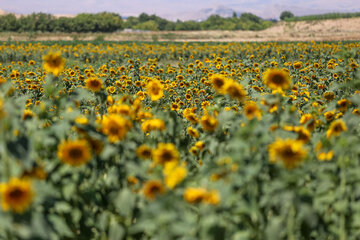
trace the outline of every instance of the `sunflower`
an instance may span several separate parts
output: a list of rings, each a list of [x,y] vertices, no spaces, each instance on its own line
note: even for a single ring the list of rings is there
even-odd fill
[[[201,119],[200,122],[204,130],[211,132],[215,130],[216,129],[218,125],[218,121],[217,119],[213,117],[208,115],[204,115]]]
[[[142,123],[141,128],[143,132],[148,132],[156,130],[161,131],[165,130],[165,124],[163,120],[159,119],[149,119],[151,120],[147,120]]]
[[[258,106],[256,102],[252,101],[247,101],[246,103],[245,101],[244,112],[245,116],[249,119],[252,119],[256,117],[256,118],[260,120],[261,118],[261,111]]]
[[[220,93],[225,93],[225,87],[226,85],[229,81],[230,80],[223,75],[221,74],[213,74],[209,79],[211,83],[213,88]]]
[[[295,167],[301,163],[305,158],[307,156],[307,152],[303,147],[303,143],[300,141],[295,140],[291,139],[277,139],[276,141],[268,146],[269,155],[269,159],[271,163],[273,163],[281,161],[285,168],[291,169]]]
[[[164,182],[165,180],[165,185],[170,189],[172,189],[177,185],[183,181],[187,175],[187,169],[183,166],[181,166],[177,165],[177,162],[169,162],[165,164],[164,168],[163,173],[165,177]]]
[[[9,182],[4,184],[0,184],[0,190],[2,201],[2,208],[5,212],[10,210],[17,213],[21,213],[25,211],[30,205],[33,199],[34,194],[31,183],[29,180],[20,179],[16,178],[11,178]]]
[[[152,79],[147,85],[147,92],[150,97],[152,101],[156,101],[163,97],[163,87],[161,83],[156,79]]]
[[[174,144],[170,143],[159,143],[158,146],[153,152],[152,156],[155,163],[164,165],[165,163],[172,162],[178,162],[180,157],[179,153]]]
[[[242,101],[244,100],[247,94],[242,85],[234,81],[230,81],[226,86],[226,93],[230,95],[230,97],[231,97],[237,100]]]
[[[43,68],[44,68],[46,72],[53,74],[54,76],[58,76],[62,71],[64,69],[65,63],[65,59],[61,57],[61,53],[59,52],[54,53],[50,52],[48,55],[44,56],[43,57]]]
[[[92,91],[93,92],[98,92],[103,88],[103,84],[101,80],[95,77],[91,77],[93,78],[89,78],[85,80],[85,86],[87,89]]]
[[[137,156],[143,159],[147,159],[151,158],[152,152],[151,148],[145,144],[143,144],[137,148],[136,152]]]
[[[92,158],[90,146],[86,140],[69,140],[63,142],[58,146],[58,150],[57,154],[60,160],[63,162],[73,166],[78,166],[82,165],[86,163]]]
[[[103,118],[101,122],[102,127],[102,131],[105,135],[109,136],[108,137],[109,142],[114,143],[118,141],[123,139],[126,135],[128,131],[132,126],[132,123],[128,120],[116,114],[110,114],[107,116],[103,116]]]
[[[153,200],[155,199],[157,195],[163,194],[165,193],[165,189],[163,185],[160,181],[156,180],[150,180],[146,182],[144,186],[143,191],[144,194],[148,199]]]
[[[204,201],[207,195],[207,190],[204,188],[196,188],[190,187],[186,189],[184,193],[184,198],[186,202],[191,203],[200,203]]]
[[[266,84],[270,89],[277,90],[284,90],[289,88],[291,83],[289,74],[285,71],[277,69],[267,69],[263,74],[263,78],[265,86]]]
[[[331,123],[329,128],[326,133],[327,138],[330,138],[334,136],[338,136],[342,133],[341,132],[347,131],[347,127],[345,123],[342,119],[339,119],[332,122]]]
[[[189,135],[195,138],[199,138],[199,132],[194,128],[190,126],[190,127],[187,128],[187,131]]]

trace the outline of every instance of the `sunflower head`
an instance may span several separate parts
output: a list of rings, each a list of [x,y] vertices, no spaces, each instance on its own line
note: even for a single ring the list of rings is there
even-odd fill
[[[269,69],[265,71],[263,75],[264,84],[268,86],[270,89],[277,90],[284,90],[290,88],[290,83],[291,83],[289,74],[286,71],[278,69]]]
[[[304,160],[307,155],[307,151],[303,148],[303,142],[292,139],[277,139],[276,141],[268,146],[269,155],[269,159],[271,163],[282,162],[283,166],[289,169],[291,169],[297,166]]]
[[[330,138],[334,136],[339,136],[342,132],[347,131],[347,127],[345,123],[342,119],[339,119],[332,122],[331,123],[329,128],[326,133],[327,138]]]
[[[44,56],[43,57],[43,68],[44,68],[46,72],[53,74],[54,76],[58,76],[62,71],[64,69],[65,63],[65,59],[61,57],[61,53],[59,52],[54,53],[50,52],[48,55]]]
[[[170,143],[159,143],[157,148],[153,151],[153,155],[152,156],[155,163],[163,165],[169,162],[178,162],[180,157],[179,154],[179,153],[174,144]]]
[[[152,79],[152,80],[148,82],[147,87],[147,92],[150,97],[152,101],[156,101],[160,99],[164,96],[163,93],[163,87],[159,80],[155,79]]]
[[[85,86],[87,89],[92,91],[93,92],[98,92],[103,88],[103,84],[101,80],[95,77],[92,77],[85,80]]]
[[[215,118],[209,115],[205,115],[201,118],[200,122],[204,130],[211,132],[215,130],[217,128],[218,124],[218,120]]]
[[[70,140],[62,142],[58,147],[58,151],[57,154],[60,160],[65,163],[74,166],[79,166],[84,164],[88,162],[91,158],[91,151],[88,142],[85,140]]]
[[[165,189],[163,183],[157,180],[150,180],[146,182],[144,186],[143,191],[144,194],[148,199],[153,200],[155,199],[157,195],[163,194],[165,193]]]
[[[0,190],[2,202],[2,208],[5,212],[10,210],[17,213],[21,213],[25,211],[30,205],[33,199],[34,194],[31,183],[29,180],[20,179],[16,178],[11,178],[9,182],[4,184],[0,184]]]

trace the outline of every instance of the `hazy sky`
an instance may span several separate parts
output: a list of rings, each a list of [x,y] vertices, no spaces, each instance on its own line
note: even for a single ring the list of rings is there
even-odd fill
[[[297,15],[330,12],[349,12],[360,11],[360,0],[299,0],[297,1],[291,0],[202,0],[0,0],[0,9],[10,12],[25,14],[35,12],[41,12],[57,14],[74,14],[82,12],[90,12],[92,13],[104,11],[116,12],[123,16],[136,15],[145,12],[166,17],[177,16],[183,13],[194,12],[206,8],[212,8],[221,5],[231,8],[239,12],[251,12],[265,18],[278,17],[279,12],[289,9]]]

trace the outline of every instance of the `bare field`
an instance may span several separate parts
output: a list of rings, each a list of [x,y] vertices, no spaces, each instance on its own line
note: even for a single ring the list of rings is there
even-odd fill
[[[279,22],[272,27],[261,31],[183,31],[145,32],[133,32],[101,33],[74,33],[70,34],[62,33],[0,33],[0,41],[29,41],[27,40],[42,41],[61,40],[65,41],[78,40],[83,40],[87,41],[94,40],[123,41],[177,41],[182,42],[186,41],[191,42],[205,42],[212,41],[216,42],[249,41],[311,41],[309,40],[322,41],[360,40],[360,18],[351,18],[347,19],[342,19],[295,22]]]

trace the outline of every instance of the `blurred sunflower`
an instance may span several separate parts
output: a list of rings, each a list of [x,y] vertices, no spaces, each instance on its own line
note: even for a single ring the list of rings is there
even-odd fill
[[[226,90],[225,88],[226,93],[230,95],[230,97],[231,97],[239,101],[243,101],[247,95],[245,89],[244,91],[244,87],[240,84],[234,81],[230,81],[226,86]]]
[[[275,163],[281,161],[285,168],[291,169],[295,167],[301,163],[305,158],[307,156],[307,152],[303,147],[303,142],[291,139],[277,139],[276,141],[268,146],[269,158],[269,159],[271,163]]]
[[[149,95],[152,101],[156,101],[163,97],[163,87],[159,80],[155,79],[152,79],[149,83],[148,81],[147,87],[146,85],[148,95]]]
[[[264,84],[268,86],[270,89],[277,90],[284,90],[290,88],[290,82],[291,84],[289,73],[285,71],[277,69],[267,69],[263,74],[263,76]]]
[[[213,131],[217,128],[218,124],[218,120],[215,118],[209,115],[205,115],[201,118],[200,122],[204,130],[209,131],[209,132]]]
[[[151,200],[153,200],[155,199],[157,195],[163,194],[165,193],[165,189],[163,184],[158,180],[150,180],[146,182],[143,188],[143,192],[146,197]]]
[[[347,131],[347,127],[345,123],[342,119],[339,119],[332,122],[331,123],[329,128],[326,133],[327,138],[330,138],[334,136],[338,136],[342,133],[341,132]]]
[[[137,148],[136,153],[137,156],[143,159],[147,159],[151,158],[152,153],[152,149],[148,146],[145,144],[143,144]]]
[[[180,157],[179,153],[174,144],[170,143],[159,143],[158,146],[153,152],[152,156],[155,163],[163,165],[166,163],[171,162],[178,162]]]
[[[58,76],[62,71],[64,69],[65,63],[65,59],[61,57],[61,53],[59,52],[54,53],[50,52],[48,55],[44,56],[43,57],[43,68],[44,68],[46,72],[53,74],[54,76]]]
[[[101,122],[102,127],[102,131],[106,136],[107,134],[109,142],[114,143],[118,141],[123,139],[126,135],[128,131],[132,126],[132,123],[128,120],[116,114],[110,114],[106,116],[103,116],[103,118]]]
[[[73,166],[78,166],[82,165],[86,163],[92,158],[90,146],[86,140],[69,140],[63,142],[58,146],[58,150],[57,154],[60,160],[63,162]]]
[[[245,116],[250,120],[256,117],[259,121],[261,118],[261,111],[258,106],[256,102],[252,101],[247,101],[246,103],[245,101],[244,112]]]
[[[8,183],[0,184],[0,190],[2,202],[2,208],[5,212],[10,210],[17,213],[21,213],[25,211],[30,205],[33,199],[34,193],[30,181],[16,178],[11,178]]]
[[[95,77],[91,77],[93,78],[89,78],[85,80],[85,87],[89,90],[93,91],[94,92],[98,92],[103,88],[103,84],[101,80]]]

